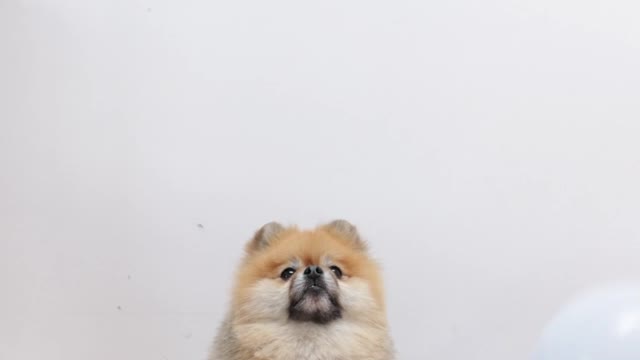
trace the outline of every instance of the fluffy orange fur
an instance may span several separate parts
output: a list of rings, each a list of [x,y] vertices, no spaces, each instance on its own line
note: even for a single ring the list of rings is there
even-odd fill
[[[382,311],[384,311],[384,300],[383,283],[378,264],[373,260],[354,242],[338,232],[322,227],[309,231],[301,231],[295,227],[290,227],[278,235],[265,250],[256,251],[251,243],[247,245],[247,254],[237,275],[232,305],[234,309],[238,309],[240,304],[248,296],[247,291],[259,280],[267,277],[277,280],[286,263],[295,258],[300,259],[303,266],[320,263],[322,258],[328,256],[343,270],[345,282],[350,277],[355,277],[365,280],[369,285],[373,296]]]
[[[302,231],[295,227],[286,228],[275,222],[267,224],[260,228],[246,247],[246,254],[236,275],[230,310],[218,333],[210,360],[332,360],[339,359],[362,360],[393,360],[394,350],[387,326],[382,279],[378,264],[369,256],[368,249],[353,225],[341,219],[310,230]],[[308,291],[310,281],[324,289],[320,293]],[[310,276],[312,269],[319,269],[317,278]],[[321,286],[314,283],[319,277]],[[282,277],[290,271],[290,277]]]

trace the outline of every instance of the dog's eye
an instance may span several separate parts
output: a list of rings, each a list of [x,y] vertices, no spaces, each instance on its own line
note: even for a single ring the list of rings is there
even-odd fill
[[[284,269],[280,276],[283,280],[287,280],[297,271],[294,269],[289,267],[289,268]]]
[[[331,266],[330,268],[331,270],[335,275],[338,279],[342,278],[343,274],[342,270],[337,266]]]

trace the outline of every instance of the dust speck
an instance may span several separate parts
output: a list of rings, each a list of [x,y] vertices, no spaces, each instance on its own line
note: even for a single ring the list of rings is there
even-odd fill
[[[127,279],[130,280],[131,280],[131,275],[127,275]]]
[[[149,13],[153,12],[152,11],[152,8],[148,8],[145,10]]]
[[[122,309],[122,307],[121,306],[117,306],[117,310],[121,311]]]
[[[199,223],[198,222],[197,227],[200,229],[204,229],[204,228],[203,224]]]

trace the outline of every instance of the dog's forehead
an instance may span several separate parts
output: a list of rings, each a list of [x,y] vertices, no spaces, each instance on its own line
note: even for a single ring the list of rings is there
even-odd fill
[[[328,254],[324,254],[316,257],[304,256],[294,256],[289,259],[289,266],[296,268],[312,265],[328,266],[333,264],[333,256]]]
[[[277,258],[281,258],[285,261],[299,266],[306,265],[319,265],[328,264],[336,258],[343,256],[351,250],[351,249],[338,239],[323,233],[313,232],[301,232],[291,234],[272,246],[270,250],[271,255]]]

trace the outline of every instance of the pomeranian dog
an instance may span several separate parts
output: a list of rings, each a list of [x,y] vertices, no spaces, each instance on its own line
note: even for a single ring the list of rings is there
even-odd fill
[[[294,227],[286,228],[275,222],[264,225],[246,246],[246,255],[236,276],[230,311],[215,340],[210,360],[392,360],[394,356],[393,344],[388,331],[381,274],[377,264],[369,257],[366,243],[362,240],[355,227],[345,220],[337,220],[309,231],[301,231]]]

